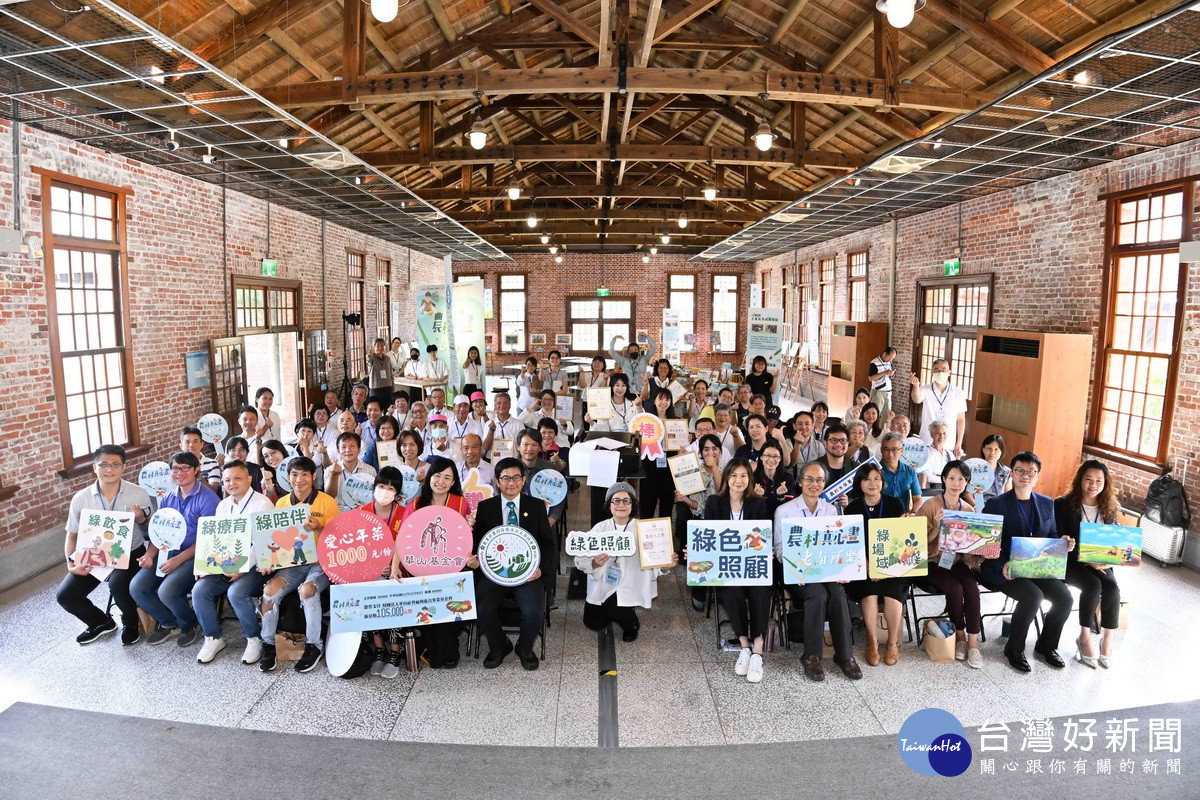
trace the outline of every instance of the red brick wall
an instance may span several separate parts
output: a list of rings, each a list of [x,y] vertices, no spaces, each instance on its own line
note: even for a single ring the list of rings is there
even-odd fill
[[[229,334],[227,277],[221,263],[226,257],[231,274],[260,275],[259,260],[267,255],[267,203],[232,192],[225,194],[225,230],[223,235],[221,188],[71,142],[37,130],[23,128],[21,158],[23,230],[42,236],[41,179],[30,170],[35,166],[81,178],[133,189],[127,205],[128,268],[133,329],[130,347],[134,363],[140,442],[151,446],[151,452],[127,465],[126,477],[133,480],[144,462],[166,457],[178,447],[178,429],[211,409],[209,389],[187,390],[183,354],[207,349],[208,339]],[[63,467],[48,343],[44,260],[24,255],[0,254],[0,340],[5,344],[0,352],[0,431],[10,446],[0,466],[0,486],[20,486],[16,495],[2,503],[6,524],[0,528],[0,559],[4,546],[62,525],[70,496],[88,483],[91,473],[65,480],[56,473]],[[405,248],[327,222],[322,265],[322,221],[272,204],[270,211],[270,255],[279,261],[278,277],[303,281],[303,328],[329,328],[331,381],[335,386],[341,379],[342,328],[339,320],[346,298],[346,247],[367,252],[366,331],[373,340],[381,309],[376,309],[376,256],[392,259],[400,268],[394,271],[392,295],[410,309],[413,302],[403,267],[409,257]],[[441,259],[412,253],[413,283],[440,279]],[[10,181],[0,191],[0,219],[11,225],[14,199]],[[0,174],[13,175],[11,146],[0,147]],[[416,336],[411,314],[404,314],[400,336]],[[10,142],[10,125],[0,119],[0,141]]]
[[[739,366],[740,353],[712,353],[708,338],[712,328],[712,275],[738,273],[742,288],[738,317],[744,324],[749,306],[749,286],[758,276],[746,262],[689,262],[685,256],[661,254],[652,256],[649,264],[642,264],[641,254],[605,255],[603,274],[600,254],[566,253],[563,264],[555,264],[553,255],[518,255],[513,262],[456,262],[453,269],[455,275],[483,275],[486,288],[493,290],[493,319],[486,321],[486,333],[493,337],[494,362],[498,364],[520,363],[527,355],[499,353],[499,275],[523,273],[527,275],[527,334],[546,333],[548,344],[546,350],[553,348],[554,334],[567,331],[567,297],[594,297],[602,278],[613,297],[635,295],[635,329],[647,329],[657,343],[660,338],[663,307],[667,305],[668,273],[692,273],[697,275],[696,285],[695,330],[697,337],[697,352],[682,354],[683,364],[690,366],[718,366],[727,361]],[[739,332],[739,352],[744,342],[744,330]]]
[[[1200,173],[1200,142],[1194,142],[962,203],[962,274],[995,274],[992,328],[1098,334],[1104,260],[1105,203],[1098,195],[1134,189]],[[891,338],[898,350],[898,370],[911,370],[917,280],[942,276],[944,260],[955,256],[959,238],[959,205],[901,220],[898,227],[895,315]],[[1169,460],[1182,459],[1187,468],[1192,507],[1200,507],[1200,270],[1194,264],[1189,273],[1183,350]],[[797,257],[803,265],[836,255],[838,262],[837,302],[839,318],[846,309],[846,254],[865,248],[870,249],[869,320],[888,322],[888,287],[891,280],[892,225],[888,224],[758,262],[757,268],[779,273]],[[1108,460],[1125,504],[1139,509],[1154,473]],[[902,391],[893,396],[900,410],[908,406]],[[813,377],[821,397],[826,385],[822,375]],[[1194,230],[1200,230],[1200,214],[1194,217]],[[1085,408],[1069,412],[1087,414]]]

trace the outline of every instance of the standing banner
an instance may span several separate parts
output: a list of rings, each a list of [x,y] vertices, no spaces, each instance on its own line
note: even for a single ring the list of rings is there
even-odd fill
[[[765,520],[746,520],[696,521],[687,521],[687,543],[688,549],[687,582],[689,586],[770,586],[772,582],[772,522]]]
[[[333,584],[330,588],[330,629],[333,634],[378,630],[472,620],[476,618],[476,608],[473,571],[434,576],[374,581],[347,584]]]
[[[868,578],[881,579],[891,577],[918,577],[928,575],[928,551],[927,520],[922,516],[892,518],[870,519],[868,523],[868,541],[869,545]]]
[[[681,340],[679,324],[680,315],[678,311],[670,308],[662,308],[662,321],[661,338],[663,353],[663,357],[674,363],[678,363],[680,356]]]
[[[783,582],[793,584],[851,581],[866,579],[865,526],[861,515],[787,518],[783,520],[782,542]]]
[[[460,366],[465,360],[470,347],[478,347],[482,369],[482,380],[486,383],[487,365],[485,330],[484,282],[481,277],[457,281],[452,287],[451,305],[454,319],[451,345],[453,362],[451,366],[452,381],[460,391],[466,380]],[[487,393],[486,385],[480,384],[479,390]]]
[[[745,352],[745,371],[749,374],[753,359],[760,355],[766,358],[768,371],[777,374],[782,364],[782,352],[784,321],[784,311],[780,309],[763,309],[751,308],[749,313]]]
[[[416,311],[418,345],[422,358],[425,359],[426,348],[431,344],[437,345],[439,357],[447,362],[450,372],[450,381],[454,383],[455,371],[460,368],[450,351],[449,330],[449,299],[446,286],[439,284],[414,286],[414,295],[417,306]]]

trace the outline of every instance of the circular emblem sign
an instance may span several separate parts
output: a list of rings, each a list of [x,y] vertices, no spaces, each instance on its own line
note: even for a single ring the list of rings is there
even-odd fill
[[[341,584],[377,580],[389,568],[392,556],[392,540],[391,533],[385,522],[373,514],[362,510],[355,510],[338,514],[320,531],[317,540],[318,559],[321,567],[331,581]]]
[[[365,473],[353,473],[343,472],[342,479],[345,495],[354,507],[362,506],[372,501],[373,497],[374,477]]]
[[[403,473],[402,495],[404,503],[410,502],[420,495],[421,485],[417,478],[417,472],[410,467],[403,465],[397,468]]]
[[[530,495],[543,500],[551,507],[560,503],[566,498],[568,490],[567,478],[555,469],[544,469],[534,475],[530,483]]]
[[[170,551],[178,549],[184,540],[186,533],[186,525],[184,517],[178,510],[171,508],[160,508],[152,516],[148,523],[148,535],[153,545],[161,550]]]
[[[296,456],[290,456],[283,459],[275,469],[274,483],[285,492],[291,492],[292,489],[288,475],[291,466]]]
[[[409,574],[417,577],[462,571],[472,550],[473,540],[471,529],[461,514],[444,506],[427,506],[414,512],[403,522],[396,540],[396,546],[400,552],[400,563]]]
[[[219,414],[211,413],[202,416],[197,423],[197,428],[200,430],[203,441],[214,443],[222,443],[228,434],[229,430],[228,422]]]
[[[657,415],[643,412],[636,415],[630,420],[629,426],[631,432],[640,434],[644,445],[648,440],[661,441],[665,435],[665,426]]]
[[[540,564],[540,547],[532,535],[521,527],[504,525],[492,529],[486,533],[480,542],[478,555],[481,569],[490,580],[498,585],[509,587],[527,583]]]
[[[971,470],[971,480],[967,491],[974,493],[983,493],[990,490],[994,484],[995,474],[993,467],[983,458],[972,458],[965,461]]]
[[[164,497],[175,485],[171,478],[170,466],[166,462],[158,461],[153,461],[146,464],[139,473],[139,484],[150,494],[159,498]]]
[[[901,455],[902,461],[912,467],[919,473],[923,473],[929,460],[929,446],[917,437],[909,437],[903,441],[903,451]]]

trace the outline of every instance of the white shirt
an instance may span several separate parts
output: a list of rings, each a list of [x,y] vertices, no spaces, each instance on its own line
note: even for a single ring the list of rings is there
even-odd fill
[[[554,414],[546,414],[538,404],[521,415],[520,420],[526,427],[536,430],[539,422],[544,418],[548,418],[554,420],[558,427],[559,431],[555,438],[556,444],[561,448],[570,446],[570,437],[574,432],[573,424],[569,420],[565,421],[558,418],[556,408]]]
[[[425,436],[423,436],[424,446],[424,450],[421,456],[421,460],[428,462],[432,457],[437,456],[448,458],[453,461],[457,462],[462,460],[461,450],[457,442],[450,438],[446,439],[449,443],[445,450],[439,450],[434,448],[434,439],[427,431]]]
[[[733,457],[738,447],[736,439],[733,433],[734,429],[732,425],[724,432],[714,431],[713,435],[716,436],[721,443],[725,461]]]
[[[495,439],[515,440],[516,435],[525,427],[518,418],[511,416],[505,421],[501,421],[498,416],[493,419],[494,425],[493,430]]]
[[[80,516],[85,511],[132,511],[136,514],[136,508],[140,507],[147,516],[147,522],[153,506],[148,492],[139,485],[123,479],[112,502],[107,502],[101,493],[98,480],[94,480],[91,484],[75,494],[70,505],[66,531],[78,534],[80,527]],[[131,552],[141,547],[145,542],[146,523],[140,525],[135,523],[129,548]]]
[[[599,606],[615,592],[619,606],[650,608],[652,601],[657,595],[657,580],[660,574],[666,574],[669,570],[652,569],[642,570],[637,552],[631,556],[612,557],[601,567],[592,567],[592,556],[575,556],[575,567],[588,574],[586,602]],[[616,531],[628,532],[636,540],[636,519],[630,519],[626,526],[619,526],[610,518],[595,525],[588,533],[604,533]],[[615,585],[606,580],[613,563],[620,574]]]
[[[408,356],[402,351],[389,351],[388,356],[393,372],[398,373],[402,372],[405,366],[406,362],[410,360]]]
[[[418,360],[415,361],[410,358],[404,362],[403,371],[403,376],[408,378],[417,379],[421,379],[423,372],[421,362]]]
[[[281,421],[278,413],[272,410],[266,415],[268,419],[264,419],[264,415],[262,411],[256,409],[259,417],[259,427],[266,425],[268,428],[262,437],[264,441],[271,439],[282,439],[283,435]]]
[[[426,362],[422,362],[422,373],[420,377],[431,380],[443,380],[447,379],[449,372],[447,364],[444,360],[439,359],[435,361],[431,360]]]
[[[477,469],[479,473],[479,478],[482,483],[490,486],[494,489],[498,488],[495,478],[494,469],[493,465],[481,458],[477,467],[468,467],[465,460],[456,461],[456,465],[460,481],[464,486],[464,491],[468,473],[472,469]]]
[[[482,387],[482,368],[477,364],[473,362],[467,364],[464,368],[464,384],[473,384],[478,387]]]
[[[463,438],[469,434],[475,434],[479,436],[482,442],[486,437],[486,429],[483,424],[468,415],[467,422],[459,422],[456,416],[452,415],[449,419],[448,425],[449,427],[448,435],[451,440],[460,445]]]
[[[804,498],[799,496],[778,507],[774,515],[774,548],[776,559],[782,559],[784,537],[782,533],[784,529],[783,521],[787,519],[809,517],[839,516],[841,512],[839,507],[818,498],[815,512],[810,512]]]
[[[591,430],[613,432],[629,432],[629,422],[638,414],[641,409],[628,399],[621,405],[613,403],[612,415],[610,419],[594,421],[591,425]]]
[[[931,383],[922,387],[923,401],[921,405],[921,429],[919,438],[927,444],[931,444],[930,427],[933,422],[939,420],[945,422],[947,429],[947,445],[952,449],[957,441],[957,415],[966,413],[967,408],[965,395],[962,389],[950,382],[944,391],[937,390],[936,384]]]
[[[548,389],[554,391],[558,396],[568,391],[568,385],[567,376],[564,368],[561,366],[556,370],[545,369],[540,372],[543,382],[543,389]]]
[[[338,485],[338,489],[335,499],[341,511],[352,510],[359,507],[352,502],[346,492],[345,475],[350,474],[364,474],[374,478],[377,474],[376,470],[368,464],[360,460],[352,471],[343,469]],[[329,486],[332,475],[333,463],[323,471],[325,486]]]
[[[339,435],[340,435],[335,425],[330,422],[323,428],[318,429],[315,439],[319,439],[330,451],[336,452],[336,441]]]
[[[275,505],[264,494],[251,490],[240,501],[236,501],[232,496],[228,496],[221,500],[216,509],[215,517],[228,517],[262,511],[275,510]]]

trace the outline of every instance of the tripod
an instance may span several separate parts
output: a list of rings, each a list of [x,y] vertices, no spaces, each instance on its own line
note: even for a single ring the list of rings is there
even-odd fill
[[[340,387],[337,393],[342,409],[350,408],[353,383],[350,377],[348,353],[350,348],[349,331],[350,326],[358,327],[361,323],[361,316],[356,313],[344,313],[342,314],[343,328],[343,376]]]

